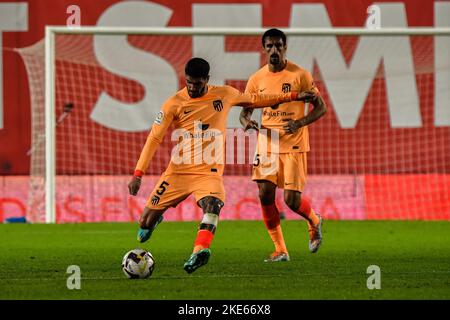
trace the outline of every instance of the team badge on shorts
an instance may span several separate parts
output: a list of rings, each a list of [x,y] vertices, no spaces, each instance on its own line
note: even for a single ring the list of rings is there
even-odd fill
[[[151,202],[153,205],[157,205],[159,202],[160,201],[160,197],[159,197],[155,195],[151,198]]]
[[[154,123],[160,125],[162,122],[164,118],[164,114],[163,111],[159,111],[158,115],[157,116],[154,121]]]
[[[285,93],[291,92],[291,84],[289,83],[283,83],[282,86],[282,92]]]
[[[223,109],[223,105],[221,100],[217,100],[213,101],[213,106],[215,110],[219,112]]]

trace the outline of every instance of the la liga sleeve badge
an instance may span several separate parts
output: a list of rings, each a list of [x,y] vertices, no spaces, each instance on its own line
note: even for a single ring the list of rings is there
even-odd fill
[[[158,115],[157,116],[154,121],[154,123],[160,125],[162,122],[164,118],[164,114],[163,111],[159,111]]]

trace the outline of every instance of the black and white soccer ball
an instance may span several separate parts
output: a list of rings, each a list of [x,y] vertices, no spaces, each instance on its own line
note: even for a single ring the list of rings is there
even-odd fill
[[[122,269],[124,273],[128,278],[133,279],[143,279],[147,278],[151,276],[154,270],[155,265],[155,261],[153,255],[149,251],[142,249],[133,249],[125,254],[122,261]]]

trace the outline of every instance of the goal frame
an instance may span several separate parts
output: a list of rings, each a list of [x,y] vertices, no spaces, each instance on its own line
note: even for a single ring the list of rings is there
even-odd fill
[[[227,35],[260,36],[270,27],[258,28],[216,28],[194,27],[102,27],[98,26],[90,27],[45,26],[45,33],[45,156],[45,223],[56,223],[56,145],[55,130],[56,126],[55,107],[55,35],[66,34],[130,35],[181,35],[210,36]],[[337,28],[280,28],[286,35],[321,36],[409,36],[419,35],[440,36],[450,36],[450,27],[382,28],[378,29],[356,28],[341,27]]]

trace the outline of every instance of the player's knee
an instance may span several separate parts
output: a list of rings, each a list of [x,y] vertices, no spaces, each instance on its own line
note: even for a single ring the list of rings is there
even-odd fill
[[[259,185],[259,198],[262,205],[264,205],[264,206],[273,204],[275,201],[275,188],[264,186],[266,185]]]
[[[284,196],[284,200],[286,204],[292,211],[297,212],[300,206],[301,196],[299,192],[286,192]]]
[[[208,213],[211,214],[219,215],[221,210],[224,205],[223,201],[215,197],[208,196],[203,198],[198,201],[199,205],[202,209],[204,214]]]

